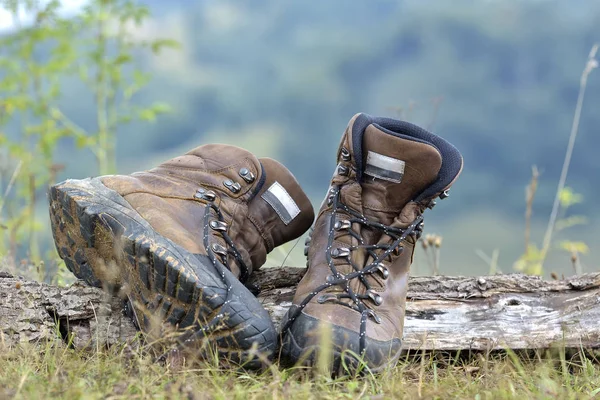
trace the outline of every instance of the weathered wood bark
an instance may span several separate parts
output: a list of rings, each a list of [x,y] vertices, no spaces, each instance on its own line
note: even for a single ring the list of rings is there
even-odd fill
[[[59,287],[13,277],[0,273],[0,343],[13,344],[18,342],[59,341],[70,337],[75,348],[82,348],[99,344],[112,344],[135,337],[136,330],[131,320],[122,314],[123,302],[119,299],[108,296],[100,290],[78,282],[68,287]]]
[[[600,273],[583,275],[560,281],[545,281],[539,278],[515,274],[484,277],[411,277],[409,284],[404,340],[406,349],[447,350],[539,349],[554,346],[600,348]],[[122,314],[122,301],[105,295],[102,291],[79,283],[66,288],[62,288],[16,278],[0,272],[0,342],[11,344],[23,341],[58,340],[73,335],[75,347],[80,348],[121,342],[132,338],[136,332],[132,322]],[[277,326],[289,306],[296,286],[305,269],[287,268],[258,271],[252,282],[262,289],[259,297],[272,316]]]

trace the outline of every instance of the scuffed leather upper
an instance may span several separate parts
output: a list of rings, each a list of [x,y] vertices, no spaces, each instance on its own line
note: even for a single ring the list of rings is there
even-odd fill
[[[340,197],[342,203],[371,220],[393,227],[405,229],[424,211],[432,197],[415,201],[416,197],[437,180],[442,163],[442,156],[436,147],[428,143],[393,134],[374,124],[366,126],[359,139],[355,138],[353,126],[360,114],[356,114],[351,120],[342,138],[337,155],[338,166],[329,187],[341,186]],[[406,294],[408,286],[409,269],[412,261],[416,237],[410,236],[402,242],[403,251],[383,262],[390,274],[385,280],[379,272],[366,276],[372,291],[380,295],[383,301],[380,306],[368,299],[363,302],[380,317],[380,324],[371,319],[366,322],[366,337],[380,341],[388,341],[402,337]],[[318,287],[323,284],[332,273],[326,258],[327,252],[334,248],[355,246],[361,244],[357,239],[343,231],[335,232],[332,246],[328,248],[329,234],[335,222],[349,218],[348,213],[338,210],[336,218],[332,220],[333,205],[328,202],[329,191],[319,211],[308,253],[308,271],[300,283],[292,303],[298,305]],[[348,307],[332,302],[320,302],[317,294],[302,310],[302,314],[359,333],[361,313]],[[404,174],[399,184],[367,175],[358,169],[355,146],[358,142],[361,147],[363,169],[369,151],[404,161]],[[351,228],[362,236],[363,244],[390,244],[393,239],[379,230],[367,228],[355,222]],[[374,260],[362,249],[355,249],[350,256],[352,261],[362,268]],[[333,262],[337,270],[344,275],[355,271],[345,258],[334,258]],[[350,281],[351,290],[357,294],[366,294],[366,287],[356,278]],[[340,286],[333,286],[320,293],[344,293]],[[344,299],[346,303],[351,305],[351,299]]]
[[[228,145],[210,144],[197,147],[184,155],[170,160],[148,171],[134,173],[130,175],[115,175],[101,177],[103,183],[123,196],[131,205],[157,232],[194,254],[208,254],[203,244],[205,232],[209,234],[209,246],[215,243],[227,247],[223,237],[211,229],[205,229],[205,216],[208,200],[199,195],[199,190],[215,192],[214,204],[219,208],[228,226],[227,233],[232,239],[244,262],[250,271],[263,265],[267,255],[274,247],[300,236],[309,228],[314,218],[314,213],[310,202],[291,173],[277,161],[267,158],[259,159],[244,149]],[[278,182],[286,189],[301,211],[287,226],[274,210],[261,196],[273,182]],[[228,256],[228,265],[238,278],[240,273],[232,256]],[[231,190],[231,183],[240,187]],[[245,169],[245,175],[248,181],[240,173]]]

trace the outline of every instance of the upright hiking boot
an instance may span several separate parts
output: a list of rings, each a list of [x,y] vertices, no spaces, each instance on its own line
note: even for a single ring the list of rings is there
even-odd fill
[[[463,160],[458,150],[445,140],[412,124],[388,118],[377,118],[358,113],[351,120],[342,138],[337,155],[338,164],[307,246],[308,270],[299,285],[291,306],[282,323],[282,353],[284,360],[311,365],[318,358],[322,343],[332,345],[329,354],[333,357],[326,361],[334,374],[342,372],[346,366],[353,371],[365,365],[375,372],[396,363],[400,355],[409,271],[416,242],[423,229],[423,211],[434,206],[434,199],[447,197],[449,189],[462,170]]]
[[[268,356],[276,350],[278,337],[269,315],[253,294],[244,284],[252,272],[265,263],[267,254],[279,245],[301,236],[313,223],[314,213],[310,202],[291,173],[277,161],[267,158],[259,159],[247,151],[233,146],[214,144],[198,147],[184,155],[166,162],[151,170],[127,175],[112,175],[80,180],[67,180],[50,189],[50,212],[53,236],[60,256],[75,275],[93,286],[101,287],[113,293],[119,292],[128,302],[133,319],[141,329],[150,331],[157,316],[160,322],[167,322],[182,330],[186,327],[185,344],[207,343],[221,355],[237,362],[247,361],[251,348]],[[247,366],[257,366],[261,363],[254,359]]]

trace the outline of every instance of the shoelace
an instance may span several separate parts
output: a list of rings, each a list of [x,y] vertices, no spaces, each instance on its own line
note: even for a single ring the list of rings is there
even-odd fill
[[[214,202],[216,195],[213,191],[202,189],[198,189],[197,197],[207,201],[205,208],[203,244],[207,251],[208,256],[215,268],[221,271],[221,275],[223,282],[227,282],[225,272],[217,266],[222,265],[230,271],[232,270],[227,261],[228,255],[232,255],[240,270],[240,282],[245,284],[249,276],[249,269],[243,260],[233,241],[227,232],[228,226],[219,207]],[[178,346],[174,349],[161,355],[157,359],[158,362],[164,362],[170,353],[175,353],[182,350],[186,344],[192,342],[206,336],[211,330],[215,329],[225,316],[224,314],[218,314],[206,325],[201,325],[199,321],[196,322],[198,329],[186,332],[179,340]],[[227,248],[215,243],[209,246],[210,230],[219,232],[226,242]],[[246,284],[249,290],[253,291],[256,296],[259,289]],[[217,219],[211,218],[211,209],[216,213]],[[229,284],[227,289],[228,295],[232,288]],[[226,300],[224,304],[226,304],[231,300]],[[218,255],[220,262],[216,259]]]
[[[327,277],[327,281],[306,296],[290,315],[281,332],[286,331],[298,316],[303,308],[319,293],[334,286],[340,286],[345,293],[330,293],[322,295],[316,300],[320,303],[331,302],[351,308],[361,313],[359,340],[359,351],[362,355],[366,348],[366,324],[369,317],[377,323],[381,323],[381,319],[374,310],[365,304],[366,300],[371,300],[375,306],[381,305],[383,300],[380,295],[372,291],[366,276],[380,272],[383,279],[387,279],[389,272],[382,262],[393,255],[399,256],[403,249],[401,243],[412,234],[419,236],[422,229],[423,216],[419,216],[405,229],[401,229],[370,220],[363,215],[348,207],[340,201],[340,194],[341,186],[337,186],[332,189],[330,198],[332,202],[333,208],[330,219],[330,228],[326,253],[326,260],[332,273]],[[352,229],[353,223],[358,223],[366,227],[381,231],[392,239],[391,244],[383,244],[365,245],[362,236]],[[359,241],[360,245],[333,248],[335,232],[344,231]],[[363,248],[374,261],[362,268],[351,261],[351,252]],[[334,264],[334,258],[345,258],[352,267],[354,271],[344,275],[339,272]],[[362,295],[354,292],[350,286],[350,282],[357,278],[367,289],[366,294]],[[349,215],[351,219],[337,220],[336,216],[341,211]],[[345,302],[341,299],[351,299],[351,304]],[[376,250],[384,250],[378,255]]]
[[[219,256],[221,263],[230,271],[232,270],[227,261],[228,255],[232,255],[240,270],[240,276],[239,280],[244,283],[249,279],[249,269],[243,260],[240,253],[227,232],[228,226],[225,221],[222,213],[217,205],[211,201],[206,204],[206,210],[204,218],[204,236],[203,241],[209,257],[214,265],[216,266],[217,261],[216,257]],[[227,247],[222,246],[216,243],[209,246],[208,242],[210,229],[220,233],[226,243]],[[217,219],[211,219],[211,209],[215,211]]]

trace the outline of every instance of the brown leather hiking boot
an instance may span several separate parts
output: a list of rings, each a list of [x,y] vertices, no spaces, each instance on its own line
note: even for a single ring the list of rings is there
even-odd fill
[[[50,212],[53,235],[59,254],[71,271],[89,284],[126,295],[133,319],[142,329],[151,330],[152,317],[156,316],[180,328],[189,327],[185,343],[204,340],[235,361],[242,362],[253,344],[264,353],[272,354],[277,347],[277,334],[268,314],[255,297],[243,284],[252,272],[264,264],[267,254],[277,246],[300,236],[309,228],[315,216],[310,202],[291,173],[277,161],[268,158],[258,159],[247,151],[233,146],[215,144],[202,146],[147,171],[127,175],[114,175],[82,180],[68,180],[50,188]]]
[[[333,350],[333,373],[339,372],[345,366],[357,367],[357,354],[374,372],[397,362],[401,347],[409,269],[413,256],[414,247],[423,227],[423,211],[435,204],[434,199],[447,197],[449,189],[462,170],[462,158],[457,149],[443,139],[409,123],[386,118],[377,118],[358,113],[350,122],[342,138],[338,153],[338,164],[328,192],[319,212],[307,249],[308,269],[299,286],[282,326],[284,360],[313,364],[324,332],[330,331]],[[317,329],[322,324],[327,326],[326,330]]]

